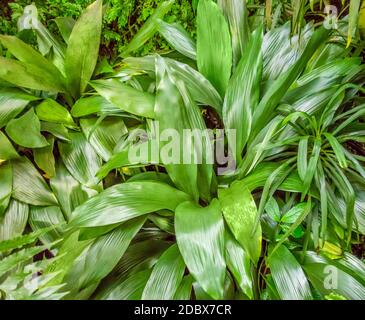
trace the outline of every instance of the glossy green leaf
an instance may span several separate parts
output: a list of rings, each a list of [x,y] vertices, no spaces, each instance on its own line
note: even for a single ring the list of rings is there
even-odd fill
[[[187,32],[181,25],[176,23],[172,24],[167,23],[159,19],[158,24],[158,31],[166,40],[173,48],[182,54],[196,61],[196,44]]]
[[[45,228],[53,227],[53,229],[48,232],[38,237],[45,244],[50,244],[56,241],[62,237],[62,229],[66,222],[61,211],[59,207],[55,206],[50,207],[31,207],[30,212],[29,219],[29,223],[33,231],[37,231],[41,230]]]
[[[149,118],[154,118],[154,108],[155,100],[153,95],[149,93],[140,91],[134,88],[120,82],[117,80],[114,79],[110,80],[94,80],[91,84],[100,95],[106,99],[111,103],[122,110],[137,115]]]
[[[179,287],[176,292],[174,296],[174,300],[190,300],[191,298],[192,291],[194,279],[191,275],[186,275],[182,280]]]
[[[55,23],[56,23],[62,37],[67,44],[68,42],[73,28],[76,22],[72,17],[58,17],[55,19]]]
[[[34,160],[38,167],[49,177],[53,177],[55,174],[55,159],[53,153],[54,141],[53,137],[47,138],[47,140],[49,144],[50,145],[45,147],[33,149],[33,152]]]
[[[73,117],[81,117],[96,113],[100,113],[104,114],[111,113],[117,113],[121,111],[120,109],[101,96],[97,95],[95,96],[83,97],[76,101],[72,108],[71,113]]]
[[[175,293],[178,288],[184,274],[185,265],[178,248],[176,244],[174,244],[162,254],[154,267],[150,277],[145,287],[142,295],[142,299],[147,300],[171,300],[174,296]]]
[[[327,132],[328,133],[324,133],[324,134],[331,146],[335,154],[341,168],[347,168],[348,166],[348,164],[345,155],[344,149],[337,139],[331,134]]]
[[[338,260],[338,262],[323,257],[314,252],[307,252],[304,260],[303,267],[308,278],[313,286],[317,290],[323,295],[327,295],[333,293],[339,294],[348,299],[355,300],[363,300],[365,296],[365,287],[364,282],[361,282],[359,278],[354,275],[354,273],[363,272],[363,262],[358,261],[357,265],[360,266],[360,270],[357,271],[356,262],[348,260],[348,267],[350,267],[350,273],[348,268],[344,267],[342,259]]]
[[[58,141],[58,146],[62,160],[68,170],[73,176],[76,179],[81,183],[88,187],[93,188],[98,188],[98,180],[95,176],[97,172],[101,166],[102,162],[100,158],[96,153],[90,144],[86,139],[82,133],[70,133],[71,141],[70,143]]]
[[[261,228],[259,225],[254,231],[258,213],[256,205],[250,192],[243,181],[236,181],[228,189],[219,189],[218,193],[224,217],[233,234],[236,239],[245,250],[255,265],[260,257],[262,236]]]
[[[220,299],[223,297],[225,273],[226,265],[224,257],[224,224],[218,200],[214,199],[209,206],[203,208],[191,202],[184,202],[176,208],[175,215],[175,227],[177,243],[186,265],[190,272],[206,292],[215,299]]]
[[[0,182],[1,180],[0,189],[0,218],[4,213],[9,204],[10,198],[12,191],[12,185],[13,175],[12,166],[10,162],[6,162],[8,163],[0,164]]]
[[[57,201],[54,195],[50,190],[47,184],[28,158],[24,157],[12,161],[13,169],[13,189],[12,196],[16,199],[23,202],[37,206],[49,206],[57,204]]]
[[[4,127],[8,122],[14,118],[32,101],[37,100],[37,98],[33,96],[29,95],[22,91],[14,89],[0,88],[0,128]]]
[[[23,232],[28,220],[28,213],[29,209],[27,204],[20,202],[14,199],[12,199],[4,215],[0,219],[0,241],[12,239],[20,236]]]
[[[309,300],[313,299],[308,281],[300,265],[296,259],[284,245],[281,245],[271,256],[270,260],[268,262],[275,285],[280,298],[284,300]]]
[[[34,78],[35,82],[40,82],[44,81],[43,85],[53,87],[58,89],[54,91],[64,92],[64,78],[61,73],[56,66],[49,61],[38,52],[34,50],[31,46],[14,36],[10,36],[0,35],[0,42],[22,63],[16,63],[16,61],[12,61],[8,66],[14,63],[19,66],[26,67],[26,72],[29,72],[29,75]],[[38,75],[36,72],[37,70],[41,71]],[[12,60],[8,60],[9,63]],[[9,79],[6,77],[7,81]]]
[[[361,0],[352,0],[350,1],[349,14],[348,28],[347,43],[347,47],[349,47],[357,29]]]
[[[76,22],[69,37],[65,58],[65,69],[67,77],[68,89],[76,99],[82,94],[86,88],[88,83],[92,76],[97,62],[99,50],[100,39],[102,24],[102,0],[97,0],[87,8]]]
[[[6,136],[1,130],[0,132],[0,162],[3,161],[14,159],[19,157],[18,153],[16,151],[11,143]]]
[[[228,25],[226,20],[217,4],[210,0],[201,0],[198,5],[197,14],[197,62],[199,71],[212,83],[220,94],[224,96],[231,73],[232,63],[232,47],[230,34]]]
[[[226,261],[228,268],[232,273],[239,286],[243,292],[245,294],[251,299],[253,299],[253,283],[251,271],[251,264],[249,255],[245,252],[238,242],[233,237],[230,232],[226,231],[225,243],[226,249]]]
[[[273,112],[287,90],[305,68],[307,63],[322,42],[323,43],[327,39],[329,32],[322,27],[315,31],[308,43],[303,53],[300,57],[287,72],[284,73],[279,76],[266,92],[257,107],[254,114],[253,121],[253,126],[256,134],[265,126],[269,119],[273,117]]]
[[[40,132],[41,126],[39,120],[31,108],[27,113],[16,119],[11,120],[7,125],[5,130],[9,137],[16,143],[21,146],[29,148],[39,148],[47,146],[48,144],[47,140],[42,136]]]
[[[140,300],[145,286],[151,274],[151,269],[140,271],[132,275],[126,279],[121,283],[106,294],[98,297],[102,300]]]
[[[35,108],[38,118],[43,121],[59,123],[66,125],[75,126],[73,119],[67,109],[52,99],[46,99]]]
[[[94,118],[81,119],[80,122],[81,127],[86,137],[89,141],[92,146],[99,156],[103,158],[103,160],[108,161],[111,157],[113,155],[113,151],[117,143],[123,135],[129,132],[122,119],[115,117],[109,117],[104,119],[99,123],[98,119]]]
[[[162,58],[172,70],[175,75],[184,82],[195,101],[213,107],[220,113],[222,108],[222,99],[220,95],[211,83],[199,72],[188,65],[172,59],[166,58]],[[127,67],[138,72],[144,72],[155,73],[155,62],[159,60],[153,56],[148,56],[139,58],[130,57],[123,60]]]
[[[93,283],[97,283],[107,275],[116,265],[128,247],[131,241],[142,226],[145,221],[144,217],[132,220],[125,223],[121,226],[109,233],[95,240],[88,246],[87,246],[74,262],[65,277],[66,287],[70,289],[72,294],[76,291],[84,288]]]
[[[61,207],[61,208],[68,220],[71,218],[71,214],[73,210],[87,200],[91,196],[97,194],[97,192],[93,190],[89,190],[83,187],[68,171],[63,164],[62,161],[57,161],[55,169],[55,176],[50,179],[50,184],[53,191]]]
[[[9,82],[17,86],[36,90],[40,90],[54,92],[61,92],[65,91],[63,87],[59,87],[53,83],[53,78],[47,78],[44,76],[43,69],[37,66],[25,63],[20,62],[15,60],[0,57],[0,78],[5,79]],[[21,73],[21,77],[19,76]]]
[[[260,94],[260,87],[262,68],[262,56],[261,52],[262,36],[262,32],[259,28],[253,34],[245,52],[242,57],[229,83],[225,97],[223,108],[223,118],[225,129],[236,129],[236,136],[227,135],[229,145],[236,145],[236,152],[235,157],[238,164],[241,159],[241,154],[244,147],[249,138],[251,132],[252,116],[258,102]]]
[[[233,65],[236,66],[239,62],[247,47],[249,46],[248,42],[250,35],[250,30],[248,22],[248,12],[246,6],[246,0],[218,0],[217,3],[221,8],[228,21],[232,41],[233,61],[234,61]]]
[[[71,223],[73,227],[90,227],[103,226],[125,221],[144,215],[148,213],[163,209],[168,209],[172,211],[182,202],[189,200],[189,197],[184,193],[168,185],[158,182],[146,181],[136,182],[124,183],[110,187],[96,196],[90,199],[76,209],[73,213]]]
[[[187,113],[190,112],[185,106],[183,99],[178,89],[174,83],[174,79],[169,74],[165,62],[161,59],[159,59],[156,66],[158,73],[159,82],[157,88],[156,103],[155,110],[156,118],[159,122],[159,130],[163,133],[167,129],[174,129],[179,135],[172,136],[171,134],[160,139],[160,149],[161,161],[164,165],[171,179],[179,189],[190,195],[197,200],[199,196],[198,185],[197,187],[198,168],[195,163],[182,164],[182,154],[191,152],[191,156],[196,153],[192,146],[186,147],[185,150],[180,137],[182,137],[184,129],[192,128],[189,122],[189,117]],[[175,140],[178,136],[178,141]]]

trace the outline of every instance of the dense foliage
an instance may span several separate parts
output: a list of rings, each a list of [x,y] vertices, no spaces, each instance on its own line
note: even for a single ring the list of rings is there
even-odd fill
[[[303,8],[294,20],[295,5],[279,12],[276,1],[266,1],[264,6],[257,6],[254,1],[230,0],[203,0],[191,2],[196,11],[196,41],[186,26],[169,21],[175,0],[163,1],[128,43],[123,45],[112,63],[100,55],[104,22],[102,0],[97,0],[88,6],[77,20],[59,18],[52,33],[43,23],[41,9],[37,14],[35,6],[26,7],[19,20],[23,30],[34,34],[35,44],[15,36],[0,35],[4,55],[0,59],[0,291],[3,299],[294,299],[365,299],[364,235],[365,231],[365,126],[364,69],[360,1],[351,1],[347,16],[341,16],[331,28],[322,21],[308,21],[307,12],[317,1],[303,1]],[[136,149],[152,152],[160,130],[173,129],[182,136],[186,129],[204,130],[208,128],[215,133],[226,132],[224,137],[205,141],[206,151],[222,144],[227,158],[234,165],[222,174],[219,161],[208,163],[208,152],[203,152],[201,163],[184,164],[146,158],[131,158],[130,153]],[[161,37],[173,50],[143,54],[146,44]],[[162,140],[157,152],[176,151],[174,145]],[[197,156],[201,150],[193,144],[180,146]],[[148,137],[135,137],[135,129],[143,130]]]
[[[142,1],[136,0],[108,0],[104,1],[105,11],[103,18],[103,29],[101,39],[101,54],[111,57],[121,53],[125,47],[152,14],[156,8],[164,0],[146,0]],[[83,9],[93,2],[92,0],[13,0],[0,3],[0,15],[2,18],[0,21],[0,34],[16,35],[18,33],[17,20],[22,16],[24,7],[34,3],[38,9],[40,20],[48,28],[57,35],[58,30],[54,20],[60,17],[70,17],[77,20]],[[172,7],[170,11],[165,18],[169,23],[178,22],[194,37],[195,31],[195,17],[190,0],[178,0]],[[138,54],[144,55],[157,50],[171,49],[163,38],[156,36],[147,42],[144,47],[139,50]]]

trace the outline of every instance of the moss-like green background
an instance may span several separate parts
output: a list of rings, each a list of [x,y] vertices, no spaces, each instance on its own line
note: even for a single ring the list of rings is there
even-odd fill
[[[104,0],[105,10],[101,52],[104,55],[112,57],[121,52],[125,46],[154,11],[157,6],[165,0]],[[17,20],[22,15],[23,9],[26,5],[33,3],[37,6],[41,21],[53,32],[58,32],[52,19],[62,16],[68,16],[76,19],[84,8],[95,0],[2,0],[0,3],[0,34],[17,34]],[[179,22],[194,38],[195,28],[195,16],[192,6],[192,0],[176,0],[172,9],[166,17],[164,21],[171,22]],[[167,43],[157,35],[153,39],[148,42],[139,53],[142,55],[158,50],[168,49]]]

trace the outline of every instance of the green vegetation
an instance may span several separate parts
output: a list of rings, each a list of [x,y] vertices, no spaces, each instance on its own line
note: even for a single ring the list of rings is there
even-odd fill
[[[105,13],[103,17],[103,30],[101,40],[102,45],[101,50],[101,54],[111,57],[121,53],[125,47],[138,31],[145,22],[153,13],[156,8],[164,0],[146,0],[142,1],[132,0],[108,0],[104,2],[105,8]],[[25,6],[34,3],[38,9],[40,21],[54,33],[58,32],[54,19],[61,17],[70,17],[77,19],[80,15],[83,9],[93,2],[92,0],[15,0],[2,2],[0,5],[2,19],[0,21],[0,34],[16,35],[18,31],[17,26],[17,21],[22,14]],[[168,23],[179,22],[193,37],[195,33],[195,17],[190,0],[180,0],[174,4],[165,19]],[[170,48],[166,42],[161,37],[157,36],[147,42],[147,44],[139,51],[140,56],[158,50],[165,50]]]
[[[144,23],[111,61],[100,55],[103,33],[103,0],[97,0],[87,7],[77,20],[59,19],[52,33],[42,23],[42,14],[28,13],[33,19],[20,18],[23,28],[31,28],[36,36],[30,45],[16,36],[0,35],[4,56],[0,59],[0,285],[2,299],[162,299],[365,300],[364,236],[365,232],[365,116],[363,43],[360,32],[362,21],[351,22],[352,18],[339,16],[335,29],[306,18],[297,29],[289,11],[269,27],[262,10],[275,3],[267,0],[265,6],[255,6],[253,1],[229,0],[203,0],[192,2],[196,9],[196,41],[185,25],[172,22],[171,17],[180,15],[174,0],[163,1]],[[173,129],[180,138],[188,129],[204,132],[209,127],[216,136],[200,145],[182,143],[177,150],[190,151],[203,161],[188,164],[152,158],[160,132]],[[230,166],[223,173],[219,159],[209,163],[209,150],[221,146]],[[156,149],[159,155],[177,152],[175,143],[162,139]],[[147,45],[163,38],[172,50],[162,52]],[[147,157],[129,157],[144,149]],[[145,134],[136,136],[136,129]]]

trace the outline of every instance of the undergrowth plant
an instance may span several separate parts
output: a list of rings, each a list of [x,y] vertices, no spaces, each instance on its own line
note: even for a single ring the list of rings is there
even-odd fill
[[[28,26],[36,31],[39,51],[14,36],[2,35],[0,41],[7,53],[0,60],[0,253],[0,290],[2,299],[288,299],[365,299],[365,271],[362,253],[355,249],[362,245],[365,226],[364,163],[364,66],[360,52],[349,47],[342,35],[349,28],[347,19],[339,20],[337,30],[307,23],[298,34],[293,34],[291,24],[285,23],[267,31],[258,12],[255,20],[243,0],[196,0],[196,42],[182,26],[164,19],[174,4],[173,0],[163,2],[124,48],[114,65],[99,57],[103,18],[102,1],[97,0],[88,7],[74,24],[58,24],[62,40],[54,35],[35,18]],[[136,148],[151,151],[159,132],[169,128],[182,135],[186,129],[205,130],[209,128],[215,133],[225,132],[223,139],[206,140],[204,147],[209,151],[222,144],[230,166],[224,171],[219,171],[221,163],[207,161],[208,155],[193,144],[180,146],[203,158],[201,162],[185,164],[150,158],[131,159],[130,154]],[[157,33],[176,51],[142,56],[135,56]],[[174,145],[163,140],[157,151],[174,150]],[[146,136],[135,136],[136,129],[144,132]]]

